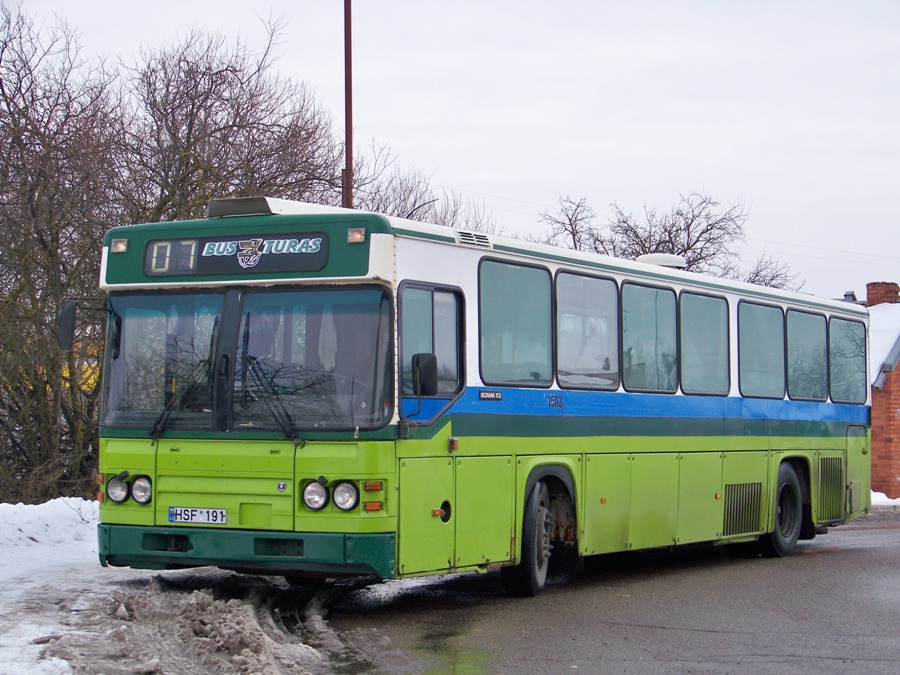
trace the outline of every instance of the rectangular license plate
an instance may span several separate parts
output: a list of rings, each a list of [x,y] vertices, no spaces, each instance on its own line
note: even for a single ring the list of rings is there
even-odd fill
[[[168,516],[169,522],[178,523],[227,524],[227,512],[225,509],[169,507],[168,512]]]

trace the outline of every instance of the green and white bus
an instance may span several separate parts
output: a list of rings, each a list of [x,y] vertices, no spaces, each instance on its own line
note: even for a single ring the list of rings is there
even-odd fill
[[[206,219],[116,227],[105,236],[101,273],[107,316],[99,463],[101,495],[98,553],[102,564],[150,569],[212,566],[292,578],[368,575],[390,578],[501,568],[504,585],[514,594],[534,595],[544,587],[549,560],[696,543],[757,542],[763,551],[777,555],[870,509],[870,405],[867,372],[867,311],[857,305],[708,277],[648,262],[632,262],[367,213],[264,198],[212,201]],[[72,305],[61,311],[62,343],[74,319]]]

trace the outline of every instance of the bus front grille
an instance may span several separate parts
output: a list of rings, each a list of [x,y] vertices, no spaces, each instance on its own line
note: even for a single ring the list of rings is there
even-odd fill
[[[725,489],[725,506],[723,530],[723,536],[731,536],[758,532],[760,528],[761,483],[745,483],[741,484],[726,484]]]

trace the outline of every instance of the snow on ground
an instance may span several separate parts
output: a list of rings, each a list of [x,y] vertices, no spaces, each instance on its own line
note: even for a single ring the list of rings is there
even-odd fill
[[[0,672],[7,675],[42,674],[65,674],[74,672],[68,661],[44,654],[45,646],[65,634],[81,631],[85,641],[97,639],[97,635],[86,632],[84,624],[92,621],[91,616],[79,622],[78,613],[104,603],[115,608],[116,585],[140,580],[144,584],[152,574],[147,571],[100,567],[97,556],[96,528],[98,511],[96,502],[70,498],[60,498],[41,505],[0,504]],[[872,505],[900,507],[900,499],[891,500],[881,493],[872,493]],[[217,602],[195,592],[190,602]],[[152,661],[144,672],[157,672]],[[126,602],[117,609],[127,614]],[[130,668],[127,672],[143,672]],[[295,645],[293,659],[297,661]]]
[[[79,499],[58,499],[39,506],[0,504],[0,662],[6,673],[70,673],[67,663],[57,659],[39,662],[41,646],[34,642],[59,629],[56,625],[23,614],[21,607],[39,586],[56,583],[59,576],[66,576],[76,569],[85,569],[87,560],[96,546],[91,540],[94,535],[97,510],[94,503]]]
[[[101,567],[97,555],[96,529],[99,505],[80,499],[62,498],[40,505],[0,504],[0,675],[95,673],[110,675],[169,673],[203,675],[212,672],[270,673],[332,673],[338,665],[354,664],[362,668],[377,662],[366,655],[367,645],[344,644],[328,627],[316,588],[292,588],[280,577],[255,577],[211,568],[166,572]],[[394,650],[386,656],[399,661],[403,657]],[[387,664],[383,672],[393,672]]]
[[[0,504],[0,665],[2,673],[72,673],[68,663],[59,659],[40,659],[42,644],[48,637],[64,629],[57,621],[61,614],[56,606],[47,606],[53,598],[46,593],[51,588],[63,589],[58,597],[72,597],[68,590],[91,584],[104,572],[98,563],[96,537],[97,503],[80,499],[57,499],[42,505]],[[70,609],[78,612],[77,602]]]

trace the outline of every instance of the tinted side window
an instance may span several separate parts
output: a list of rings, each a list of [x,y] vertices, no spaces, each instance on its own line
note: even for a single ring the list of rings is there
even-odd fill
[[[784,396],[785,369],[784,354],[784,320],[781,308],[742,302],[739,306],[738,314],[739,350],[739,377],[741,393],[745,396],[780,398]]]
[[[676,314],[675,291],[625,283],[622,290],[622,354],[624,383],[627,388],[655,391],[674,392],[677,387]]]
[[[868,385],[866,373],[866,335],[865,326],[861,322],[832,318],[830,322],[829,339],[829,357],[831,397],[834,402],[865,403],[868,391]]]
[[[787,312],[787,323],[788,393],[791,398],[822,400],[827,399],[827,375],[826,322],[824,316],[792,310]]]
[[[619,382],[618,351],[618,301],[616,284],[610,280],[563,273],[558,275],[556,288],[557,310],[557,364],[559,385],[565,387],[591,389],[617,389]]]
[[[482,262],[480,273],[480,341],[482,378],[486,384],[513,384],[523,386],[549,386],[552,381],[551,278],[546,269],[489,261]]]
[[[412,376],[411,367],[413,355],[419,353],[434,353],[437,358],[439,382],[438,394],[453,394],[461,388],[460,345],[460,314],[461,300],[458,294],[451,291],[407,286],[402,289],[400,299],[401,325],[401,375],[402,391],[404,395],[412,395]]]
[[[688,293],[683,293],[680,300],[681,386],[686,393],[726,395],[729,389],[728,305],[725,299]]]

